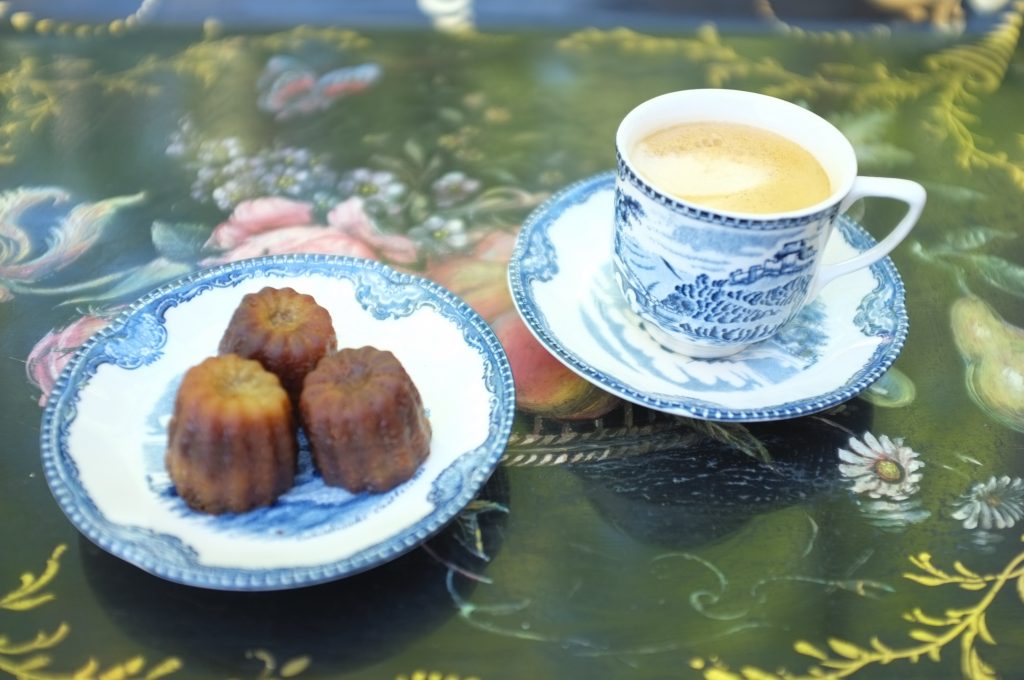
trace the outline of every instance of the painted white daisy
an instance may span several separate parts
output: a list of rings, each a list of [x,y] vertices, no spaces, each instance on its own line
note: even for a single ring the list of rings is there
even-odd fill
[[[871,432],[865,432],[862,441],[852,436],[848,443],[849,449],[839,448],[838,454],[841,461],[839,471],[852,482],[851,490],[859,494],[865,494],[872,498],[885,498],[893,500],[905,500],[917,492],[922,475],[920,470],[925,463],[918,459],[919,454],[903,444],[902,438],[892,440],[886,434],[876,438]]]
[[[961,520],[965,529],[972,530],[979,527],[984,530],[1011,528],[1024,517],[1024,480],[1007,476],[998,477],[992,476],[988,481],[975,483],[953,503],[956,507],[951,516],[956,519]]]

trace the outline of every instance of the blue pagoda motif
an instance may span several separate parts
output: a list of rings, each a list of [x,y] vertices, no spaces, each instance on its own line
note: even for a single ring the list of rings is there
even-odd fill
[[[760,264],[753,265],[745,270],[736,270],[729,274],[729,284],[749,284],[766,277],[775,277],[792,275],[802,272],[811,266],[816,249],[812,244],[807,243],[804,239],[787,242],[772,258]]]

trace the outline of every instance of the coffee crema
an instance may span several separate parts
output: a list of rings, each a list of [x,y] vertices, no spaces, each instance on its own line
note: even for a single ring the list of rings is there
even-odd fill
[[[830,181],[821,164],[800,145],[776,133],[744,124],[716,122],[695,122],[679,124],[659,130],[641,139],[631,151],[631,163],[641,177],[656,188],[678,199],[709,208],[748,213],[776,213],[804,208],[825,200],[831,193]]]

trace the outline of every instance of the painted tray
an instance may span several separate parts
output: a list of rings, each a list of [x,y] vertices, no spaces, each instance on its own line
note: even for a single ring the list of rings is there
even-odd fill
[[[889,257],[835,281],[773,338],[724,359],[692,359],[662,347],[642,329],[613,281],[611,258],[613,231],[614,173],[606,173],[569,186],[535,211],[521,229],[510,264],[509,279],[516,308],[537,339],[560,360],[584,378],[625,399],[654,409],[685,416],[716,421],[771,421],[815,413],[852,398],[876,381],[898,357],[909,329],[902,280]],[[859,224],[841,216],[824,254],[825,262],[842,260],[874,245],[874,240]]]
[[[363,259],[291,254],[243,261],[199,272],[163,287],[138,300],[79,350],[57,381],[42,418],[41,449],[46,478],[60,507],[83,534],[107,551],[164,579],[223,591],[285,589],[337,579],[372,567],[408,551],[444,526],[474,497],[493,471],[506,445],[514,414],[514,388],[507,358],[489,326],[460,299],[436,284]],[[216,353],[219,339],[242,296],[270,285],[309,293],[332,314],[340,347],[372,346],[392,351],[405,367],[421,393],[433,430],[430,455],[412,479],[383,494],[353,494],[324,484],[314,470],[303,437],[295,486],[272,506],[245,513],[212,516],[190,510],[174,490],[163,464],[167,428],[178,384],[187,368]]]

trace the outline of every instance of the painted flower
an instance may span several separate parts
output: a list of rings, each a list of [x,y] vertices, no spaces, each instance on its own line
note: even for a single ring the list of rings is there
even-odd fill
[[[435,202],[438,207],[445,208],[461,203],[480,190],[481,184],[479,180],[467,177],[464,173],[457,171],[447,173],[435,181],[432,186]]]
[[[207,246],[223,250],[237,247],[255,235],[284,227],[313,224],[313,210],[310,204],[283,198],[271,197],[264,197],[240,203],[232,213],[228,221],[216,227],[207,242]]]
[[[415,239],[431,252],[445,252],[464,248],[470,241],[465,222],[457,218],[445,218],[438,215],[432,215],[423,222],[408,231],[409,236]]]
[[[61,372],[72,356],[75,350],[79,347],[90,337],[109,323],[109,316],[86,315],[78,319],[62,329],[51,330],[32,349],[26,362],[26,372],[28,380],[42,391],[38,405],[44,406]]]
[[[956,507],[951,516],[956,519],[961,520],[965,529],[973,530],[979,527],[983,530],[1011,528],[1024,517],[1024,480],[1007,476],[998,477],[992,476],[988,481],[976,483],[953,503]]]
[[[839,470],[852,484],[852,491],[874,498],[885,498],[893,500],[905,500],[917,492],[922,475],[920,470],[925,464],[918,459],[919,454],[903,444],[902,439],[891,440],[886,434],[877,439],[871,432],[866,432],[862,441],[852,436],[848,443],[849,449],[838,449],[840,461]]]
[[[352,256],[385,260],[395,263],[409,264],[417,260],[416,244],[405,236],[382,234],[367,214],[362,199],[352,198],[337,205],[327,214],[327,225],[313,224],[312,205],[278,198],[265,198],[244,202],[236,207],[229,220],[215,228],[206,245],[223,251],[201,262],[204,267],[259,256],[292,253],[314,253]]]
[[[338,185],[338,189],[342,196],[358,197],[366,202],[367,206],[372,209],[383,209],[389,212],[394,212],[399,202],[406,192],[406,187],[393,173],[385,171],[377,171],[366,168],[358,168],[343,175]]]
[[[239,137],[209,139],[203,138],[190,118],[184,118],[170,140],[166,153],[170,156],[180,158],[185,165],[196,173],[191,190],[192,197],[199,202],[213,201],[221,210],[228,210],[244,201],[267,195],[306,199],[324,196],[331,202],[336,201],[337,174],[327,166],[325,157],[304,148],[281,146],[250,152]]]

